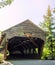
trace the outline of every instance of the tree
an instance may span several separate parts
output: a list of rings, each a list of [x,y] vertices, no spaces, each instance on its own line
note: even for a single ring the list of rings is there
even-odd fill
[[[12,0],[1,0],[0,4],[0,8],[4,7],[5,6],[9,5],[14,1]]]
[[[51,54],[49,55],[51,58],[52,60],[54,58],[55,50],[54,46],[55,48],[54,40],[55,42],[55,37],[54,39],[55,35],[54,37],[55,29],[55,25],[54,21],[55,21],[53,14],[55,13],[55,7],[53,13],[50,8],[50,6],[48,6],[47,12],[45,16],[44,14],[44,22],[40,24],[41,28],[45,30],[47,33],[46,38],[46,42],[45,47],[49,49],[51,51],[49,53]],[[54,31],[53,32],[53,30],[54,30]]]
[[[9,55],[9,53],[7,51],[8,51],[7,48],[5,48],[6,46],[8,44],[6,43],[6,39],[5,38],[4,39],[1,39],[1,31],[0,31],[0,52],[2,48],[5,48],[5,53],[4,54],[0,53],[0,63],[2,63],[4,59],[6,59],[6,57],[5,57],[6,55]],[[0,8],[2,8],[3,7],[11,4],[13,0],[2,0],[0,1]],[[2,41],[1,40],[2,40]],[[6,44],[5,43],[6,43]],[[7,52],[7,53],[6,53]],[[8,53],[8,54],[7,53]],[[5,56],[4,55],[5,55]]]

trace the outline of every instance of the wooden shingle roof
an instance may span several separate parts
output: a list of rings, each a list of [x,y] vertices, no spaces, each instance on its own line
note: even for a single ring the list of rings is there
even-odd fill
[[[8,39],[9,39],[15,36],[25,36],[24,33],[31,33],[33,38],[34,37],[40,38],[45,41],[45,32],[42,30],[37,26],[29,20],[25,20],[25,21],[10,28],[2,32],[5,33],[6,33]]]

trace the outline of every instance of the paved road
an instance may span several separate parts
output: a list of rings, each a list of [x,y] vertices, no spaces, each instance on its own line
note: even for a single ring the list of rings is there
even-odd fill
[[[55,65],[55,60],[14,60],[10,62],[13,63],[15,65]]]

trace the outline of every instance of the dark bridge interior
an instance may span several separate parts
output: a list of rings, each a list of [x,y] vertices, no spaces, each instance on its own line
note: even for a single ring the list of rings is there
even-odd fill
[[[34,37],[29,38],[27,37],[20,37],[16,36],[14,37],[10,39],[9,38],[8,45],[8,49],[10,53],[9,57],[7,58],[16,59],[40,59],[41,57],[43,47],[44,43],[44,41],[42,39]]]

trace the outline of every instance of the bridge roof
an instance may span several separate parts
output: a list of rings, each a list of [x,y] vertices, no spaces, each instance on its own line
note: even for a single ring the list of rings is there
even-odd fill
[[[31,22],[33,21],[27,20],[23,21],[23,22],[12,27],[2,32],[2,33],[6,33],[8,39],[9,39],[15,36],[20,36],[25,37],[26,32],[27,33],[29,33],[33,36],[32,37],[42,38],[41,39],[45,41],[45,34],[46,34],[43,30],[33,23]]]

